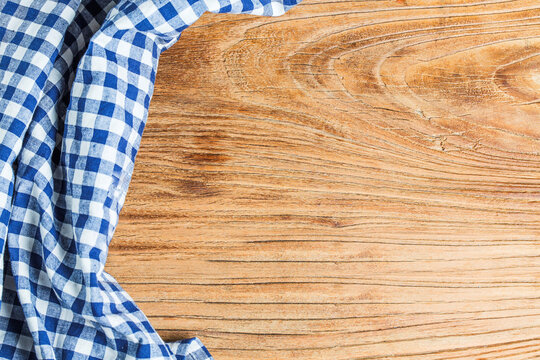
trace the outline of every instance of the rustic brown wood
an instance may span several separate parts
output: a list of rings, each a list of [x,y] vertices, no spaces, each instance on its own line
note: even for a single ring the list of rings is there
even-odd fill
[[[107,269],[129,292],[166,340],[199,336],[218,360],[275,359],[540,359],[540,4],[538,0],[522,1],[415,0],[387,1],[346,1],[306,0],[282,18],[207,14],[185,32],[179,42],[162,55],[151,110],[126,203],[110,251]]]

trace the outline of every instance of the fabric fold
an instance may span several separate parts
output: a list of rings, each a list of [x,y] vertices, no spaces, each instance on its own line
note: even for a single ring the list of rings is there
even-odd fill
[[[0,308],[0,358],[72,359],[213,359],[197,337],[166,344],[130,297],[104,269],[108,250],[127,191],[147,117],[160,54],[177,41],[183,31],[205,12],[253,14],[271,16],[280,15],[296,4],[296,0],[233,0],[119,0],[45,1],[0,2],[2,18],[0,25],[0,141],[0,238],[3,242],[3,284]]]

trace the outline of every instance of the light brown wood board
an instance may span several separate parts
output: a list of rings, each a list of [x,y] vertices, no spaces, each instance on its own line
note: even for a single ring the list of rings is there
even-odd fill
[[[278,359],[540,359],[540,1],[348,1],[306,0],[280,18],[205,13],[161,59],[149,117],[126,202],[111,246],[106,268],[134,299],[166,341],[199,336],[217,360]]]

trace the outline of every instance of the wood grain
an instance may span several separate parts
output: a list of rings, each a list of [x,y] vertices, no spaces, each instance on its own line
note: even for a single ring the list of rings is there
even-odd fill
[[[279,18],[207,14],[185,32],[179,42],[162,55],[151,110],[126,203],[109,254],[107,269],[128,291],[167,341],[198,335],[217,360],[276,359],[540,359],[540,3],[536,1],[470,1],[462,0],[350,1],[307,0]]]

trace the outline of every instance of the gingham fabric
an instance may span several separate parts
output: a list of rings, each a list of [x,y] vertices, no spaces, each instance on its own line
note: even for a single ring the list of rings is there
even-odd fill
[[[272,16],[282,14],[300,0],[28,0],[12,1],[0,0],[0,238],[2,281],[0,285],[0,358],[9,359],[213,359],[197,337],[165,344],[130,297],[104,269],[108,249],[126,193],[147,115],[160,53],[172,45],[179,37],[181,32],[205,12],[240,13]]]

